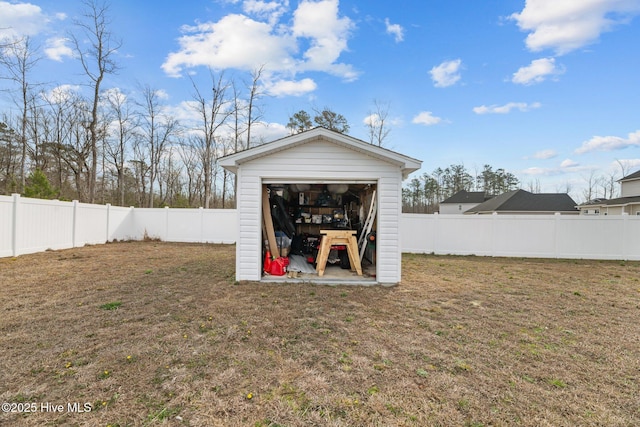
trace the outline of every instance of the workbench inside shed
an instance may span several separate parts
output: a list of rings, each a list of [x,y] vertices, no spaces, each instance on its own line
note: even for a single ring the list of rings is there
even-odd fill
[[[336,183],[281,183],[264,185],[263,204],[268,200],[269,208],[263,207],[263,280],[285,281],[296,280],[300,281],[347,282],[376,281],[376,251],[375,244],[376,222],[376,183]],[[282,257],[288,258],[286,275],[281,273],[276,267],[274,275],[265,265],[269,263],[268,256],[273,260]],[[323,237],[326,248],[322,251]],[[353,235],[352,239],[346,237]]]

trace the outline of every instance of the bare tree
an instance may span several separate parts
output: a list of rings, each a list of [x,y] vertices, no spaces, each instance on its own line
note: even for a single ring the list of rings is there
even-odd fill
[[[20,188],[24,190],[26,177],[27,139],[28,117],[28,105],[30,94],[29,72],[33,69],[41,58],[37,55],[36,50],[29,37],[11,42],[3,49],[4,53],[0,57],[0,62],[7,70],[9,74],[9,79],[16,83],[19,87],[19,97],[16,101],[21,115],[19,136],[21,149],[20,172]]]
[[[365,125],[367,126],[371,144],[381,147],[391,130],[388,126],[387,118],[389,113],[390,106],[389,102],[384,104],[374,99],[374,112],[369,111],[369,115],[365,120]]]
[[[164,114],[163,107],[160,102],[160,92],[147,85],[143,89],[143,98],[141,117],[139,129],[142,134],[142,138],[146,141],[147,149],[149,171],[149,202],[148,207],[154,208],[154,186],[158,174],[158,170],[161,164],[162,158],[172,138],[177,131],[178,124],[176,120]]]
[[[595,170],[591,170],[588,177],[584,177],[586,182],[586,186],[583,190],[583,196],[586,202],[591,201],[597,196],[597,184],[599,183],[600,179],[595,176]]]
[[[55,184],[62,191],[68,175],[67,162],[72,160],[65,156],[72,144],[71,140],[72,130],[78,119],[79,108],[83,103],[80,98],[71,92],[59,89],[40,94],[40,99],[45,101],[45,108],[39,108],[33,101],[31,114],[33,126],[31,133],[33,144],[31,155],[37,169],[45,170],[46,155],[44,151],[48,151],[54,164],[56,177]]]
[[[189,206],[195,206],[195,199],[198,193],[198,189],[202,188],[202,172],[198,151],[193,147],[197,146],[197,141],[193,140],[182,144],[180,146],[179,154],[185,169],[187,180],[187,197]]]
[[[226,93],[231,84],[223,78],[225,74],[221,73],[216,77],[211,69],[210,71],[211,83],[211,98],[207,99],[200,91],[193,81],[192,82],[195,92],[193,96],[197,106],[197,111],[201,119],[199,134],[197,140],[197,145],[201,158],[204,182],[204,207],[208,209],[211,205],[213,180],[218,154],[218,139],[220,138],[219,131],[233,112],[233,108],[227,108],[231,101],[226,97]]]
[[[99,3],[95,0],[83,0],[84,7],[83,16],[84,20],[74,22],[80,31],[80,35],[70,34],[71,39],[85,74],[89,79],[92,92],[90,113],[90,120],[88,124],[91,159],[88,188],[89,203],[95,202],[98,156],[98,145],[100,141],[98,115],[101,85],[105,75],[117,73],[118,66],[114,58],[115,54],[120,47],[122,42],[114,40],[113,35],[109,29],[111,22],[108,16],[109,8],[106,3]]]
[[[109,91],[106,95],[106,100],[111,112],[113,119],[112,125],[114,137],[105,143],[105,154],[110,162],[116,170],[117,184],[118,202],[120,206],[124,206],[125,194],[125,163],[127,151],[130,145],[136,126],[135,118],[130,103],[129,99],[126,95],[119,91]]]
[[[246,149],[250,148],[251,140],[251,126],[262,118],[262,111],[256,106],[256,102],[262,94],[259,90],[259,82],[264,70],[264,65],[263,65],[253,71],[251,84],[249,88],[249,96],[247,108],[247,138]]]
[[[540,181],[537,177],[535,180],[530,180],[527,187],[529,192],[534,193],[541,193],[541,185]]]
[[[625,162],[618,159],[615,160],[619,167],[621,172],[621,177],[623,178],[627,176],[629,174],[630,168],[629,164],[625,163]]]

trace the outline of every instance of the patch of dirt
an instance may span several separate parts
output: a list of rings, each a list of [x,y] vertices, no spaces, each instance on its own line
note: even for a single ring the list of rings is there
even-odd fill
[[[103,245],[0,259],[0,401],[12,404],[0,413],[0,425],[25,426],[55,425],[150,426],[156,425],[215,426],[403,426],[444,425],[479,426],[627,426],[640,424],[640,263],[630,262],[514,259],[412,255],[403,256],[403,282],[394,288],[295,284],[235,283],[235,246],[142,242]]]

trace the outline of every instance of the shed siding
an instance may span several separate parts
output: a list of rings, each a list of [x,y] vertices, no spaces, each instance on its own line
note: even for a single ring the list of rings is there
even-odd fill
[[[400,282],[401,269],[399,221],[401,210],[401,172],[400,167],[367,155],[327,141],[313,140],[312,141],[257,159],[241,164],[238,171],[238,210],[241,214],[239,220],[237,271],[237,280],[261,280],[261,224],[262,218],[261,203],[262,179],[280,180],[284,181],[305,179],[314,180],[341,180],[346,181],[373,180],[377,181],[378,198],[377,235],[377,282],[393,284]]]

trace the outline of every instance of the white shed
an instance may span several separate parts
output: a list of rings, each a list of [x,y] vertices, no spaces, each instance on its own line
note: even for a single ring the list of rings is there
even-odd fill
[[[376,242],[374,255],[375,265],[374,282],[388,285],[400,283],[401,277],[400,217],[402,209],[402,181],[421,167],[421,161],[334,131],[319,127],[311,130],[287,137],[224,157],[220,161],[221,166],[236,174],[237,185],[238,239],[236,246],[236,280],[258,281],[262,279],[263,269],[263,223],[262,192],[267,186],[299,190],[298,195],[291,190],[286,194],[292,203],[291,211],[302,211],[309,203],[309,194],[313,199],[313,189],[342,187],[363,201],[366,192],[370,200],[365,209],[370,210],[372,195],[376,194],[374,206],[377,212],[375,219]],[[295,226],[299,228],[309,221],[310,214],[303,212],[306,217]],[[301,189],[311,189],[306,195]],[[366,211],[361,205],[360,212]]]

